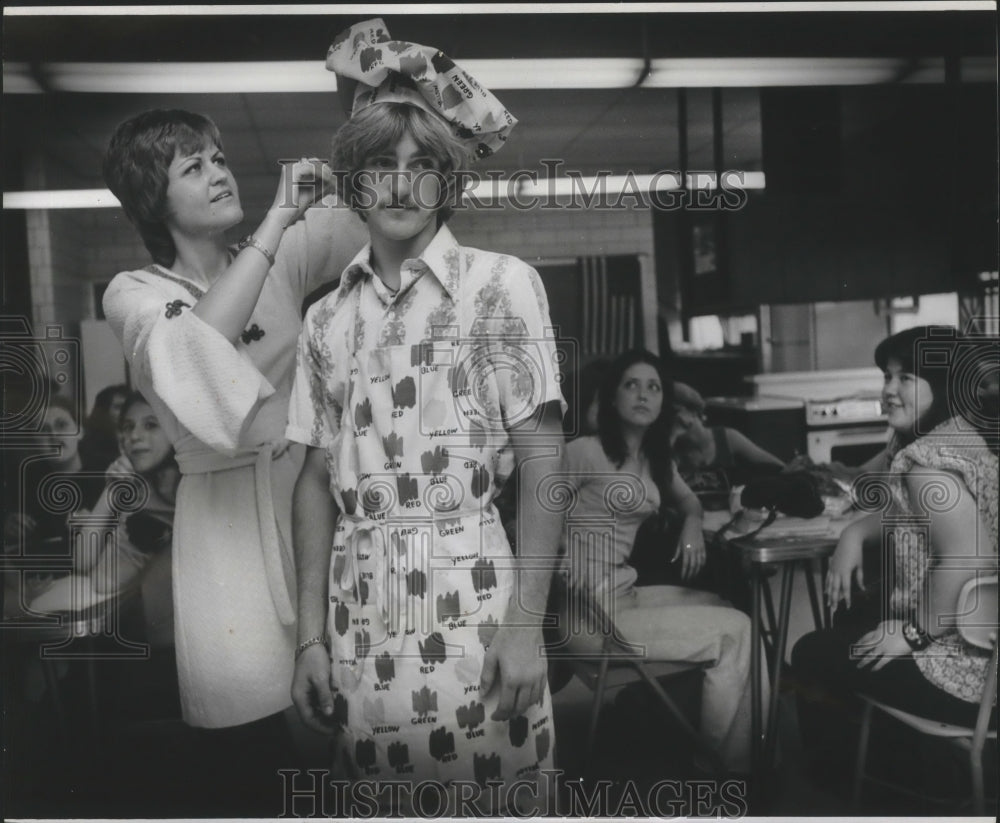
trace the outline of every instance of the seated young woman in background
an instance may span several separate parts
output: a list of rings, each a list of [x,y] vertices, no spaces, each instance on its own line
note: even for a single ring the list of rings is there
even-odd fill
[[[803,741],[819,765],[835,772],[848,766],[855,741],[844,734],[846,713],[855,708],[854,693],[860,691],[903,710],[945,722],[972,725],[984,684],[989,655],[963,641],[954,628],[943,628],[939,618],[954,614],[960,589],[979,569],[996,570],[997,550],[998,461],[971,423],[963,417],[962,398],[951,383],[952,358],[938,358],[939,366],[918,361],[921,344],[950,345],[931,327],[919,327],[888,337],[875,349],[875,361],[884,373],[883,402],[893,434],[888,449],[892,466],[887,474],[860,483],[875,482],[891,507],[854,523],[844,531],[832,558],[825,591],[832,607],[843,601],[848,610],[864,588],[862,544],[886,540],[884,562],[893,572],[886,579],[888,612],[835,622],[833,629],[806,634],[793,649],[793,666],[803,686],[798,702]],[[929,522],[929,532],[922,532],[918,521]]]
[[[141,511],[121,516],[117,529],[115,550],[106,549],[95,557],[79,551],[74,559],[77,571],[90,574],[93,590],[99,594],[127,590],[134,585],[141,585],[146,641],[156,648],[173,648],[174,640],[171,582],[171,545],[175,504],[180,475],[173,449],[152,408],[141,394],[133,393],[127,398],[121,414],[120,427],[123,455],[109,469],[109,483],[90,515],[115,516],[111,500],[115,476],[122,473],[133,473],[141,479],[148,498]]]
[[[23,462],[16,482],[17,496],[11,495],[4,522],[5,552],[12,553],[19,551],[31,554],[59,554],[65,552],[68,538],[67,515],[51,504],[55,490],[50,487],[56,475],[72,480],[80,494],[79,501],[81,508],[90,509],[95,503],[104,485],[100,469],[85,463],[81,455],[78,411],[74,402],[59,395],[49,398],[41,428],[43,436],[38,443],[43,453],[38,458]]]
[[[622,636],[629,642],[645,646],[650,659],[712,663],[706,672],[702,697],[701,730],[719,751],[727,767],[737,772],[750,770],[750,670],[751,660],[750,623],[745,614],[726,606],[715,595],[678,586],[636,586],[637,573],[629,560],[636,534],[642,522],[668,504],[684,514],[679,545],[661,547],[659,563],[679,566],[681,579],[692,579],[705,564],[706,552],[702,529],[702,511],[697,499],[673,468],[669,436],[671,424],[670,383],[658,358],[645,350],[625,352],[610,367],[599,392],[598,434],[578,438],[565,445],[564,477],[576,490],[577,502],[567,519],[566,560],[570,589],[586,587],[615,621]],[[603,517],[609,518],[610,545],[603,534],[593,541],[579,541],[572,538],[574,516]],[[587,642],[587,638],[575,638],[571,643]]]
[[[125,808],[148,809],[151,803],[176,801],[177,793],[191,788],[190,772],[197,770],[199,741],[192,733],[180,734],[181,706],[174,642],[174,615],[172,583],[172,540],[175,503],[181,475],[169,439],[154,410],[138,392],[127,395],[118,423],[123,455],[108,468],[108,485],[90,516],[115,517],[113,501],[118,483],[141,484],[147,500],[140,511],[119,515],[114,544],[94,556],[79,551],[75,558],[78,572],[88,574],[95,594],[123,593],[118,606],[122,637],[129,642],[143,641],[149,645],[149,657],[106,664],[99,670],[103,690],[111,696],[105,732],[114,743],[110,748],[117,789],[115,800]],[[167,731],[168,735],[152,733],[156,729]]]
[[[730,487],[743,484],[754,475],[773,473],[784,467],[782,460],[754,443],[742,433],[729,427],[705,425],[705,401],[697,391],[684,383],[674,382],[674,422],[671,437],[679,471],[692,491],[699,495],[717,493],[723,507],[727,506]]]

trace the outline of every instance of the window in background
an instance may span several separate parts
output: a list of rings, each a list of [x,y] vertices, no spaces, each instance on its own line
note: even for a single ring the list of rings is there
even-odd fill
[[[758,330],[757,315],[724,316],[705,315],[691,318],[688,322],[689,342],[686,347],[693,350],[715,350],[729,348],[751,349],[756,345]]]
[[[721,349],[724,344],[724,334],[720,318],[716,314],[689,318],[689,345],[691,349],[698,350]]]
[[[959,327],[959,301],[956,293],[936,294],[893,298],[890,302],[890,335],[913,327],[927,325],[947,325]]]
[[[979,289],[962,295],[959,306],[960,328],[966,332],[995,336],[1000,335],[1000,277],[996,270],[980,272],[977,277]]]

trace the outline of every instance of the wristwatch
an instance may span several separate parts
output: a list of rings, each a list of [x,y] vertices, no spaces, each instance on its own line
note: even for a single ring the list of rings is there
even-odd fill
[[[913,622],[906,622],[902,629],[903,637],[913,651],[918,651],[926,648],[931,644],[932,639],[926,632]]]

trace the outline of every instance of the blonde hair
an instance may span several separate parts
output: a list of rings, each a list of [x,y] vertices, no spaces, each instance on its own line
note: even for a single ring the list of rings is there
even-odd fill
[[[434,159],[446,184],[443,204],[438,212],[438,225],[449,219],[453,211],[451,201],[455,194],[458,182],[455,173],[467,167],[469,158],[464,144],[454,135],[446,121],[414,105],[398,102],[375,103],[357,112],[335,134],[332,141],[331,162],[341,175],[341,197],[352,209],[357,209],[358,194],[353,179],[369,158],[394,149],[405,134],[411,136],[419,148]]]
[[[673,402],[674,406],[684,408],[692,411],[699,415],[703,413],[706,405],[702,396],[694,389],[688,385],[680,382],[674,382],[673,395]]]

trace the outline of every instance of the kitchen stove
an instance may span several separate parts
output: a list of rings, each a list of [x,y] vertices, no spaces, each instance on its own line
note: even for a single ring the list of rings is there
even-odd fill
[[[805,403],[806,452],[815,463],[841,462],[849,465],[859,465],[882,449],[888,440],[889,433],[881,403],[882,373],[877,368],[769,374],[749,378],[760,395],[796,398]]]
[[[890,436],[880,398],[858,396],[831,400],[810,400],[806,402],[806,428],[807,454],[816,463],[840,462],[852,466],[860,465],[883,449]]]
[[[857,396],[828,400],[806,400],[806,423],[808,427],[818,427],[859,423],[873,423],[885,420],[880,396],[874,397]]]

